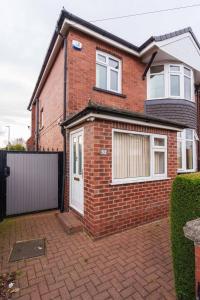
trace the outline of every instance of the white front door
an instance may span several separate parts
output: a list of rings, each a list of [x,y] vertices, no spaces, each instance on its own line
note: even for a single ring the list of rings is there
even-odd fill
[[[70,206],[82,214],[84,213],[84,203],[83,182],[83,128],[72,133],[71,132],[71,137],[70,142],[71,140],[70,151],[70,181],[71,185],[70,192]]]

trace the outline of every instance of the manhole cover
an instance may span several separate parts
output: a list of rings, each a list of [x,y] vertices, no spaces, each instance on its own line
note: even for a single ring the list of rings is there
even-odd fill
[[[13,262],[21,260],[40,256],[45,255],[45,239],[36,239],[38,240],[19,241],[15,243],[11,252],[10,259],[9,257],[9,262]]]

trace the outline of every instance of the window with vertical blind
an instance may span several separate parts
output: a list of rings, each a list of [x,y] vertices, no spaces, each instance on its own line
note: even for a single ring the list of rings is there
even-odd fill
[[[167,175],[167,137],[162,135],[158,135],[142,133],[119,130],[113,129],[113,147],[112,151],[113,155],[112,163],[113,179],[113,183],[119,183],[128,182],[151,179],[158,178],[165,178]]]

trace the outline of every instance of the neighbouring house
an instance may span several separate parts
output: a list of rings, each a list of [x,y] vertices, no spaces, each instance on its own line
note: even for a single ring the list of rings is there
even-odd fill
[[[65,186],[64,209],[68,208],[80,215],[86,229],[96,238],[168,216],[169,198],[172,182],[177,173],[197,171],[199,155],[198,135],[199,131],[200,46],[192,30],[188,28],[160,36],[152,37],[138,47],[66,11],[62,10],[33,93],[28,108],[32,113],[32,134],[27,143],[29,150],[40,151],[65,151],[64,162]]]

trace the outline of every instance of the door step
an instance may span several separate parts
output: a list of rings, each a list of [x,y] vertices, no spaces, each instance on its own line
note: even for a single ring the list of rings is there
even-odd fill
[[[56,213],[56,215],[65,232],[68,234],[72,234],[83,231],[83,225],[81,221],[71,212],[66,212],[62,213]]]

